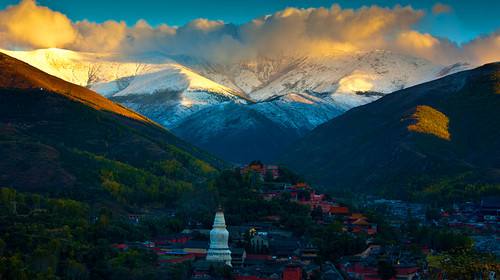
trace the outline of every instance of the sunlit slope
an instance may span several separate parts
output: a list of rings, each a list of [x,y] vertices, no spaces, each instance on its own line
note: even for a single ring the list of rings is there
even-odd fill
[[[45,72],[69,82],[90,88],[105,96],[118,95],[122,96],[132,94],[150,94],[160,91],[205,91],[228,96],[240,94],[236,90],[226,87],[196,73],[191,69],[163,56],[157,56],[134,58],[128,58],[108,53],[87,53],[55,48],[26,51],[0,50],[0,52],[25,62]]]
[[[4,50],[0,49],[0,52],[25,62],[49,74],[75,84],[87,87],[100,83],[112,81],[123,78],[156,71],[163,69],[164,64],[160,63],[146,63],[133,60],[125,60],[121,57],[110,53],[87,53],[55,48],[48,49],[26,50]]]
[[[50,92],[54,92],[76,101],[81,102],[96,109],[108,111],[141,121],[152,123],[149,119],[107,99],[100,95],[90,90],[80,86],[72,84],[54,76],[48,74],[25,63],[1,53],[0,54],[0,88],[19,89],[36,89]]]
[[[408,130],[410,131],[432,135],[446,140],[450,140],[451,136],[449,130],[449,119],[446,115],[435,109],[429,106],[424,105],[420,105],[415,108],[415,112],[408,118],[415,121],[408,126]]]

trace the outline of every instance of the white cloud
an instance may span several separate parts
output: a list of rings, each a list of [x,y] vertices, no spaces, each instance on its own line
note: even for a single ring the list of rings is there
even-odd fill
[[[0,31],[2,43],[13,46],[30,47],[64,47],[75,40],[77,34],[75,29],[73,28],[72,23],[64,14],[50,10],[49,8],[38,6],[34,0],[23,0],[17,5],[8,7],[4,10],[0,12]]]

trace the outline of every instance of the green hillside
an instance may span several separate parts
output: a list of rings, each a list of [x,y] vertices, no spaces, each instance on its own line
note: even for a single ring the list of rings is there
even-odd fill
[[[136,204],[153,203],[171,204],[183,189],[188,189],[214,175],[223,163],[212,156],[179,139],[147,118],[113,103],[86,89],[65,82],[9,57],[1,54],[0,59],[0,113],[0,186],[12,187],[24,191],[45,192],[80,199],[109,199]]]

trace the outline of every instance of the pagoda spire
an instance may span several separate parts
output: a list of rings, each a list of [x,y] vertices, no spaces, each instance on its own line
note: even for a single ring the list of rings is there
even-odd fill
[[[229,234],[226,228],[225,218],[221,207],[219,205],[219,208],[215,215],[213,226],[213,228],[210,232],[210,246],[206,256],[207,261],[223,262],[230,266],[231,266],[231,252],[229,248],[228,243]]]

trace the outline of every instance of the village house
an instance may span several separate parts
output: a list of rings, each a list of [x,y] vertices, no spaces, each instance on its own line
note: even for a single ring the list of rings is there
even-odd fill
[[[344,280],[344,279],[341,274],[334,265],[330,262],[326,262],[323,266],[324,268],[322,274],[322,279],[325,280]]]
[[[435,224],[464,230],[472,232],[477,236],[482,235],[489,236],[493,233],[498,233],[500,228],[500,218],[498,214],[500,211],[498,204],[498,199],[494,197],[489,198],[483,198],[480,203],[467,202],[459,204],[454,204],[452,211],[441,211],[441,219],[435,220]]]
[[[340,270],[351,279],[360,279],[364,280],[371,279],[382,279],[378,270],[378,264],[381,257],[386,261],[392,264],[396,274],[395,279],[407,280],[418,279],[420,268],[417,264],[417,259],[408,251],[403,250],[398,247],[383,247],[379,245],[370,245],[365,251],[357,255],[349,257],[345,257],[340,261],[339,266]]]
[[[294,263],[290,263],[284,268],[282,278],[284,280],[302,280],[302,268],[300,264]]]
[[[301,242],[299,249],[298,255],[301,261],[308,264],[315,261],[318,257],[319,249],[315,246],[309,241],[310,242]]]
[[[271,263],[264,264],[260,264],[234,269],[233,273],[236,280],[269,280],[273,279],[276,280],[281,278],[283,268],[283,264]]]
[[[332,206],[328,212],[329,215],[332,216],[345,216],[350,214],[350,212],[349,208],[344,206],[343,206],[336,205]]]
[[[127,216],[130,223],[137,224],[139,224],[140,221],[143,220],[144,216],[144,214],[128,214],[128,216]]]
[[[216,216],[218,230],[227,233],[227,246],[228,258],[224,263],[231,264],[235,279],[245,280],[286,279],[300,280],[315,277],[321,273],[320,267],[314,262],[318,259],[319,251],[308,238],[294,236],[292,232],[279,228],[279,216],[271,217],[266,221],[255,222],[237,226],[229,226],[226,231],[225,222],[221,223],[223,214],[220,210]],[[214,259],[208,259],[210,245],[208,238],[212,239],[217,235],[210,234],[214,229],[204,229],[202,225],[191,224],[189,229],[185,229],[180,233],[156,237],[153,242],[136,244],[142,248],[153,250],[158,256],[158,265],[163,266],[192,261],[193,273],[192,277],[196,279],[210,279],[214,269],[221,264]],[[352,213],[348,207],[340,204],[323,194],[317,193],[312,187],[305,183],[298,183],[294,185],[280,184],[271,184],[266,186],[267,190],[261,190],[261,196],[266,199],[273,199],[284,194],[288,194],[291,200],[297,203],[308,206],[312,212],[321,212],[317,217],[316,222],[325,224],[339,221],[343,222],[343,230],[355,234],[375,235],[377,231],[377,225],[370,222],[368,218],[361,213]],[[348,263],[344,263],[342,272],[359,277],[377,277],[376,262],[376,257],[369,257],[370,254],[376,254],[377,247],[372,246],[363,254],[351,257]],[[406,267],[406,263],[402,263],[398,269],[398,273],[402,276],[414,270],[412,266]],[[333,269],[329,269],[324,275],[334,280],[340,273]],[[130,216],[133,221],[138,222],[146,216]]]
[[[244,265],[245,267],[260,266],[269,264],[273,262],[273,257],[269,254],[247,254],[246,257]]]
[[[184,244],[188,242],[188,241],[192,239],[192,235],[184,233],[176,233],[178,234],[173,234],[165,236],[159,236],[155,238],[154,242],[156,246],[170,245],[173,244]]]
[[[269,176],[273,179],[277,179],[280,176],[279,167],[275,165],[264,165],[262,162],[258,161],[254,161],[249,164],[240,168],[240,173],[243,175],[250,173],[258,174],[261,180],[262,180],[267,177],[265,176]]]
[[[484,221],[492,222],[496,222],[495,223],[500,221],[500,197],[488,197],[482,199],[480,205],[480,211]]]
[[[240,244],[244,243],[246,240],[248,236],[249,232],[252,228],[252,226],[248,225],[245,225],[241,226],[228,226],[229,236],[233,243]]]
[[[192,254],[197,258],[204,258],[206,257],[209,245],[209,242],[204,240],[191,240],[181,246],[184,252]]]
[[[385,208],[390,216],[401,224],[408,220],[408,218],[416,219],[420,222],[425,222],[426,218],[425,214],[426,212],[426,208],[424,204],[416,203],[411,203],[398,200],[378,199],[374,199],[368,203],[368,206],[376,208],[381,207]]]
[[[243,248],[231,248],[231,256],[232,266],[235,267],[242,267],[245,263],[246,258],[247,254],[245,249]]]
[[[269,252],[269,244],[268,235],[266,234],[256,234],[250,238],[250,244],[252,253],[257,253],[257,254]]]

